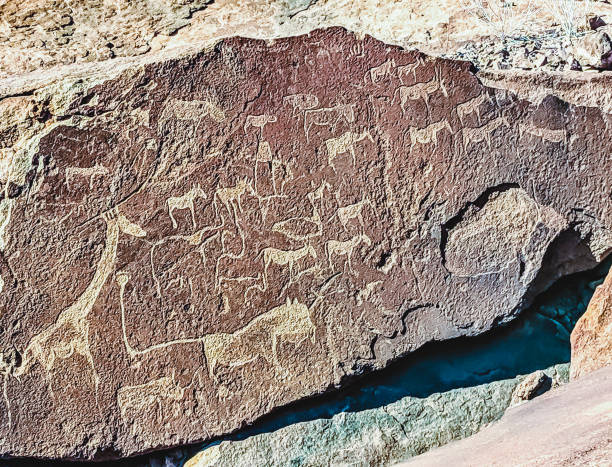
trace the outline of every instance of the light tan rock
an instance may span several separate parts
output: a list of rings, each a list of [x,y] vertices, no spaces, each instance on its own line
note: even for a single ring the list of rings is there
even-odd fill
[[[530,400],[536,396],[540,390],[542,390],[547,382],[550,382],[550,378],[542,371],[540,370],[528,375],[514,390],[512,394],[511,405],[516,405],[526,401]]]
[[[612,364],[612,272],[610,272],[604,283],[597,288],[585,313],[578,321],[571,335],[571,378],[575,379],[604,366]]]
[[[597,31],[597,32],[583,36],[574,47],[573,52],[574,58],[583,66],[588,65],[600,69],[612,69],[612,41],[609,35],[604,31]]]

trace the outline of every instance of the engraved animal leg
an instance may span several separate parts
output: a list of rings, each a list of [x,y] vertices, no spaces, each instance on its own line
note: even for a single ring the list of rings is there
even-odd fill
[[[277,351],[279,337],[281,337],[276,333],[272,333],[272,350],[273,362],[275,369],[275,373],[279,373],[281,379],[285,379],[289,376],[289,372],[283,368],[280,362],[278,355],[278,349]]]
[[[190,199],[188,203],[188,207],[189,207],[191,213],[192,221],[194,229],[196,228],[195,213],[194,204],[194,200],[192,199]]]

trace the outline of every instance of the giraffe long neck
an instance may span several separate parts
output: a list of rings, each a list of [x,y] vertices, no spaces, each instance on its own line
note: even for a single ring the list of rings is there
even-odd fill
[[[90,283],[82,294],[70,308],[72,310],[81,317],[87,316],[91,310],[100,293],[103,286],[114,268],[120,230],[117,219],[107,219],[106,242],[104,250],[101,256],[94,276]]]

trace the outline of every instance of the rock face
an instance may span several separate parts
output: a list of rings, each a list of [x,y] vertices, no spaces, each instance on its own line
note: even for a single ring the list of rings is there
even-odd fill
[[[602,285],[597,288],[584,315],[579,319],[571,335],[571,378],[576,379],[599,368],[612,364],[612,270]]]
[[[379,466],[389,465],[406,458],[420,454],[430,449],[474,434],[483,426],[500,418],[510,403],[513,390],[528,379],[530,375],[467,388],[463,388],[429,396],[423,399],[408,397],[397,402],[377,409],[339,414],[330,419],[322,419],[292,425],[272,433],[261,434],[242,441],[226,442],[213,446],[197,454],[186,463],[184,467],[201,467],[235,465],[263,465],[274,466],[297,465],[320,466],[340,465]],[[568,365],[558,365],[540,373],[555,381],[555,386],[568,380]]]
[[[609,397],[612,392],[612,367],[606,367],[524,404],[509,409],[499,421],[469,438],[446,445],[398,465],[427,467],[444,465],[463,466],[485,465],[506,466],[539,466],[543,465],[560,466],[592,466],[609,465],[612,456],[612,404]]]
[[[611,117],[596,109],[575,107],[551,97],[536,105],[481,85],[465,63],[440,60],[333,29],[271,43],[235,38],[197,54],[108,71],[108,76],[71,78],[38,91],[4,98],[0,175],[4,186],[0,209],[1,342],[4,408],[0,413],[0,452],[7,456],[92,458],[117,457],[226,434],[283,404],[321,392],[351,376],[380,367],[430,341],[481,333],[516,315],[554,276],[541,270],[572,272],[578,266],[556,267],[571,254],[583,257],[578,238],[582,236],[597,258],[610,248],[612,214],[607,194],[612,152]]]

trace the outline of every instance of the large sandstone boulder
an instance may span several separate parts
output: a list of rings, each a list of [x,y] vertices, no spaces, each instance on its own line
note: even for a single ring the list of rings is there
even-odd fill
[[[596,290],[585,313],[578,321],[571,335],[571,379],[578,378],[599,368],[612,364],[612,270],[604,282]]]
[[[595,108],[575,107],[550,97],[535,105],[504,91],[483,87],[466,63],[435,59],[335,29],[269,43],[239,38],[225,40],[208,50],[169,59],[155,57],[106,68],[77,68],[46,88],[34,89],[17,80],[0,84],[7,97],[2,98],[0,235],[0,340],[3,395],[0,416],[0,453],[7,456],[91,458],[115,457],[206,439],[231,432],[282,405],[341,385],[349,378],[381,367],[431,341],[482,333],[513,317],[556,277],[591,265],[611,248],[612,213],[608,197],[612,147],[612,117]]]

